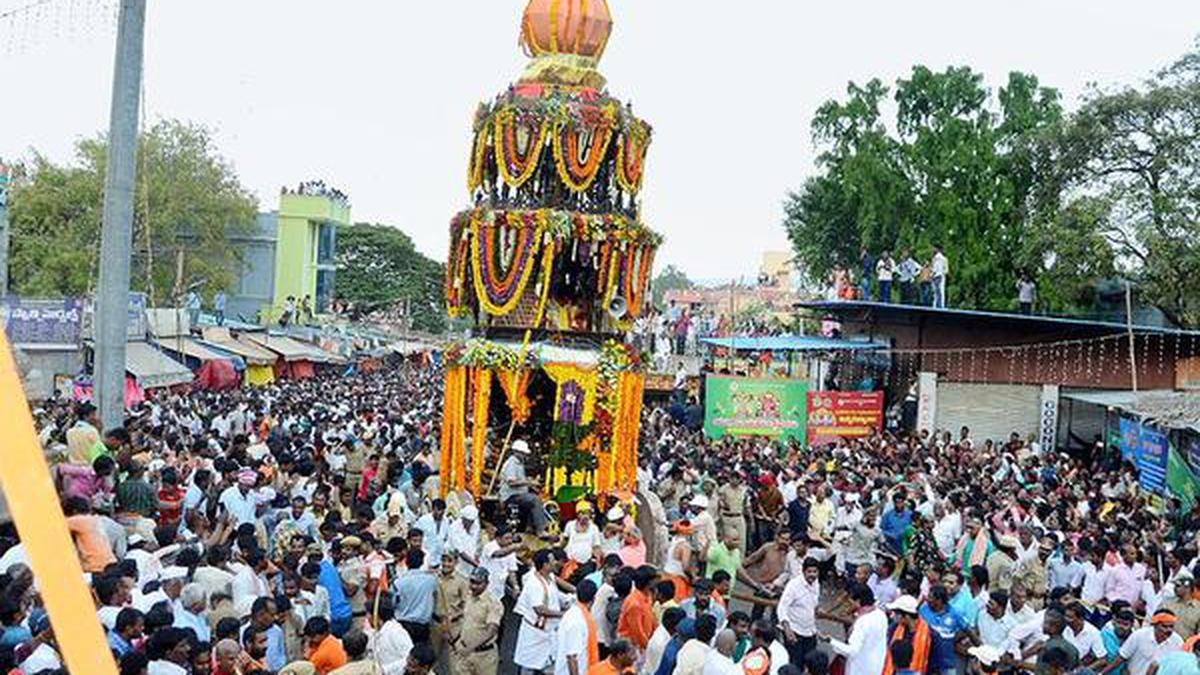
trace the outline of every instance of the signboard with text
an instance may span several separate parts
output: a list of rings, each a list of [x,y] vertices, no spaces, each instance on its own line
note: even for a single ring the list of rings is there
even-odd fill
[[[1144,489],[1161,495],[1166,487],[1169,453],[1169,443],[1166,435],[1155,428],[1147,426],[1143,426],[1140,433],[1138,451],[1136,461],[1138,469],[1140,486]]]
[[[807,425],[807,383],[801,380],[708,376],[706,384],[705,434],[712,439],[728,435],[743,436],[763,436],[804,442]]]
[[[810,445],[818,446],[836,442],[839,438],[863,438],[882,429],[884,417],[884,396],[882,392],[847,392],[821,391],[808,393],[807,420],[807,438]]]
[[[28,300],[10,296],[0,301],[0,320],[10,343],[26,348],[57,349],[76,349],[80,346],[83,304],[79,299],[49,300]]]

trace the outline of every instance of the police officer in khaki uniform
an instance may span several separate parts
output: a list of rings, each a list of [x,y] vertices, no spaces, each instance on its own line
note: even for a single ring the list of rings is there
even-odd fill
[[[454,550],[447,548],[444,552],[439,570],[438,587],[435,608],[436,622],[432,631],[432,642],[439,659],[439,672],[448,672],[450,656],[446,647],[454,642],[460,632],[465,605],[471,594],[468,581],[458,574],[456,566],[457,554]]]
[[[729,472],[717,495],[721,529],[723,533],[734,536],[739,543],[739,550],[745,551],[747,543],[746,539],[747,533],[746,516],[745,512],[747,501],[748,491],[742,476],[735,472]]]
[[[504,610],[500,602],[487,592],[489,573],[485,568],[476,568],[471,575],[470,586],[470,595],[464,606],[460,632],[457,639],[452,643],[455,675],[495,675],[499,670],[498,636]]]

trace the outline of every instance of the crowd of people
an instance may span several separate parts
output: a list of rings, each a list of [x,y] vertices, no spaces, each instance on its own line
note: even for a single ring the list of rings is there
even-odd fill
[[[891,303],[897,300],[902,304],[921,305],[937,308],[946,308],[946,285],[950,270],[949,260],[940,247],[935,246],[929,260],[924,263],[918,261],[911,250],[904,251],[896,260],[890,251],[883,251],[876,257],[864,248],[859,255],[860,268],[853,281],[851,272],[846,266],[836,265],[831,274],[830,282],[832,299],[876,301],[883,303]]]
[[[483,482],[498,489],[480,498],[439,488],[440,371],[426,362],[343,378],[282,382],[250,393],[158,393],[130,412],[124,427],[101,431],[91,405],[48,401],[34,411],[101,624],[123,675],[520,673],[690,675],[968,675],[1029,670],[1040,674],[1161,675],[1196,673],[1200,602],[1193,596],[1200,513],[1140,491],[1135,469],[1101,443],[1090,456],[1068,456],[1013,438],[975,440],[969,431],[889,433],[818,448],[754,438],[705,439],[678,406],[648,406],[644,414],[637,492],[559,506],[545,503],[539,469],[540,439],[493,440]],[[66,672],[23,546],[11,536],[0,548],[0,672],[41,675]]]

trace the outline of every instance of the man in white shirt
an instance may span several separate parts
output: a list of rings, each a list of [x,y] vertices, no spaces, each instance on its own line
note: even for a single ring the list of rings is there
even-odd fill
[[[479,563],[481,531],[478,521],[478,511],[474,505],[468,505],[461,510],[458,518],[451,522],[448,539],[449,547],[457,553],[458,557],[456,568],[459,575],[468,579]]]
[[[980,639],[983,645],[1006,651],[1013,626],[1012,620],[1006,615],[1008,600],[1008,595],[1003,591],[998,590],[991,593],[985,610],[979,613],[977,620],[977,627]]]
[[[443,551],[449,539],[450,529],[450,519],[445,517],[446,507],[445,501],[439,498],[432,501],[430,513],[426,513],[417,520],[414,527],[424,532],[423,545],[427,560],[434,561],[442,561]]]
[[[513,660],[519,667],[535,671],[543,671],[549,666],[554,656],[556,631],[563,612],[563,599],[555,581],[558,565],[550,551],[543,549],[534,554],[533,568],[524,576],[522,588],[513,612],[521,618]]]
[[[247,468],[239,471],[237,475],[237,484],[224,490],[219,499],[220,504],[233,520],[235,527],[247,524],[255,525],[257,513],[257,501],[253,489],[257,482],[257,473],[252,469]]]
[[[1083,606],[1077,603],[1072,603],[1065,608],[1065,617],[1067,625],[1062,636],[1075,647],[1078,652],[1081,665],[1087,665],[1106,660],[1107,651],[1102,637],[1098,628],[1087,621],[1087,614]]]
[[[594,583],[585,579],[576,588],[577,602],[564,613],[557,632],[556,651],[554,670],[555,675],[586,675],[592,665],[589,645],[597,638],[591,634],[588,616],[596,595],[596,587]]]
[[[677,607],[671,607],[664,611],[659,625],[651,636],[646,649],[641,671],[642,675],[655,675],[661,662],[665,649],[676,632],[680,624],[685,620],[686,616],[683,610]]]
[[[244,562],[230,564],[235,573],[231,585],[231,592],[235,610],[240,617],[248,616],[255,600],[260,597],[271,595],[269,585],[263,576],[270,564],[260,551],[253,549],[244,553]]]
[[[677,655],[674,675],[703,675],[704,670],[711,647],[710,646],[717,632],[717,620],[710,615],[704,615],[695,621],[695,637],[685,642]]]
[[[738,637],[732,630],[724,630],[717,636],[714,649],[708,652],[702,673],[702,675],[743,675],[743,669],[732,660]]]
[[[503,601],[510,578],[518,569],[516,551],[520,548],[520,544],[514,540],[514,536],[502,525],[497,531],[494,539],[488,542],[483,546],[480,556],[480,567],[489,572],[488,591],[496,600]]]
[[[815,560],[808,558],[803,563],[802,573],[791,579],[785,587],[777,608],[784,644],[787,648],[792,663],[803,663],[807,654],[815,648],[817,635],[816,610],[820,600],[819,565]]]
[[[931,279],[933,290],[933,307],[938,308],[944,308],[946,305],[946,281],[949,270],[948,258],[944,255],[940,246],[934,246],[934,254],[931,261]]]
[[[836,653],[846,657],[845,675],[877,675],[883,671],[888,647],[888,616],[876,606],[874,595],[870,588],[864,585],[854,585],[850,591],[850,598],[855,601],[859,611],[858,617],[854,622],[847,642],[832,639],[828,642]]]
[[[1130,675],[1145,675],[1157,658],[1166,653],[1180,649],[1184,641],[1175,631],[1176,617],[1172,612],[1160,611],[1152,617],[1150,624],[1133,632],[1120,647],[1118,660],[1109,665],[1105,672],[1113,672],[1123,664],[1128,663]]]

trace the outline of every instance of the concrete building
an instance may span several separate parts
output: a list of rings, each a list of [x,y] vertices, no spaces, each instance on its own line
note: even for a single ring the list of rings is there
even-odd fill
[[[254,227],[249,233],[234,238],[230,243],[242,252],[242,268],[236,285],[228,294],[226,317],[252,323],[276,323],[288,298],[293,297],[298,306],[307,296],[315,313],[326,312],[333,300],[336,271],[336,229],[351,223],[351,208],[345,196],[338,192],[313,183],[304,183],[298,190],[281,192],[278,210],[259,214]]]
[[[962,426],[971,427],[972,438],[1005,440],[1014,432],[1026,437],[1036,435],[1045,446],[1066,445],[1065,434],[1060,434],[1060,402],[1087,398],[1085,394],[1134,390],[1165,392],[1192,386],[1191,372],[1200,348],[1200,332],[1153,325],[1132,325],[1132,350],[1127,325],[1117,322],[1050,316],[1028,316],[996,312],[849,301],[802,302],[799,306],[838,327],[837,337],[869,340],[889,345],[885,360],[868,368],[887,385],[892,401],[916,396],[916,428],[951,431],[956,437]],[[847,371],[859,372],[859,364],[845,363]]]

